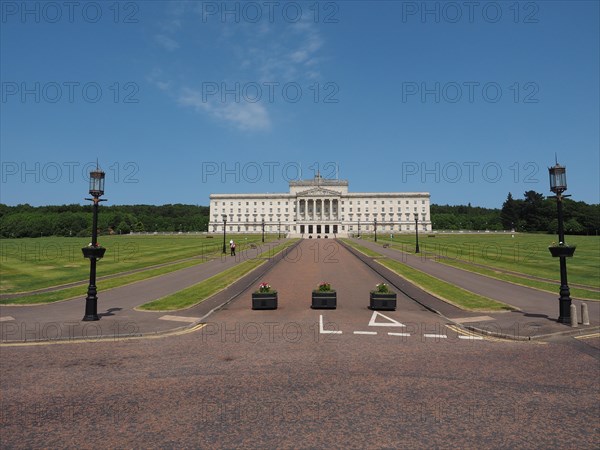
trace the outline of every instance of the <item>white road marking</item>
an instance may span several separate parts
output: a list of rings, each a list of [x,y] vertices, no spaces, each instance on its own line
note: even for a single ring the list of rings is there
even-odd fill
[[[177,316],[171,315],[165,315],[158,318],[161,320],[166,320],[183,322],[187,322],[191,323],[196,322],[200,320],[200,318],[194,317]]]
[[[0,322],[15,320],[14,317],[10,316],[3,316],[5,317],[0,317]]]
[[[470,340],[483,340],[483,337],[479,336],[471,335],[464,336],[466,335],[458,335],[459,339]]]
[[[355,331],[352,333],[359,335],[377,335],[377,332],[367,331]]]
[[[320,334],[342,334],[342,331],[340,330],[324,330],[323,325],[323,316],[321,315],[320,314],[319,329]]]
[[[430,338],[440,338],[444,339],[448,337],[446,335],[436,334],[425,334],[422,336]]]
[[[405,327],[407,326],[387,316],[376,311],[374,311],[372,315],[369,323],[368,326],[373,326],[394,327]],[[376,317],[380,316],[389,321],[389,322],[382,323],[380,322],[376,322]]]
[[[391,336],[397,336],[406,337],[410,337],[410,333],[402,333],[388,332],[387,334]]]

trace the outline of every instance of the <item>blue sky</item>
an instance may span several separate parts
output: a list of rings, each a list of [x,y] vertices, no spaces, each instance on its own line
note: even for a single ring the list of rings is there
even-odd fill
[[[547,166],[554,164],[554,153],[567,168],[569,191],[575,200],[600,203],[599,2],[407,2],[401,1],[275,2],[152,2],[80,2],[69,7],[62,2],[2,2],[0,75],[2,83],[0,138],[2,167],[1,203],[31,205],[82,203],[87,193],[86,174],[97,157],[107,176],[105,191],[110,204],[148,204],[185,203],[207,205],[210,193],[287,192],[289,179],[311,178],[318,168],[323,175],[348,179],[353,192],[427,191],[436,204],[467,204],[499,208],[510,191],[517,199],[530,188],[549,196]]]

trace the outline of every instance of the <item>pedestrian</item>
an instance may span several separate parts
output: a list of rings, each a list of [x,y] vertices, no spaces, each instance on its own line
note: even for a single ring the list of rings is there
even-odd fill
[[[236,245],[232,239],[230,242],[230,246],[231,256],[236,256],[236,255],[235,251]]]

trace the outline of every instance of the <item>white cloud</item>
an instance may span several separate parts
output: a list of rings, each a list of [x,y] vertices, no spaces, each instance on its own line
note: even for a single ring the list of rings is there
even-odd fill
[[[257,103],[251,103],[244,101],[226,103],[211,99],[203,99],[199,91],[188,88],[184,88],[177,101],[182,105],[192,107],[196,110],[206,113],[213,117],[232,124],[242,130],[266,130],[270,129],[271,125],[269,114],[264,105]]]
[[[146,80],[150,83],[154,85],[163,91],[169,91],[172,85],[171,81],[165,81],[163,77],[163,70],[156,68],[154,68],[149,75],[146,76]]]
[[[179,46],[178,42],[173,39],[172,38],[162,34],[160,34],[155,36],[155,39],[159,45],[160,45],[164,48],[169,51],[173,51],[179,48]]]

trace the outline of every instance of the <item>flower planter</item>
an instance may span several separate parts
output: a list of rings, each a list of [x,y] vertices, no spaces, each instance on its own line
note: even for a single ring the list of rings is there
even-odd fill
[[[393,311],[396,309],[397,297],[397,293],[384,293],[370,292],[370,304],[369,308],[372,310],[380,310]]]
[[[577,246],[569,246],[563,245],[565,246],[552,246],[548,247],[553,257],[573,257],[576,247]]]
[[[278,303],[278,298],[276,292],[269,293],[252,293],[252,310],[270,310],[277,309]]]
[[[312,300],[311,309],[336,309],[337,305],[337,296],[336,291],[322,292],[324,291],[312,291]]]
[[[89,247],[84,247],[82,248],[83,256],[86,258],[93,259],[91,258],[100,259],[104,256],[106,249],[107,248],[101,247],[93,247],[87,246]]]

